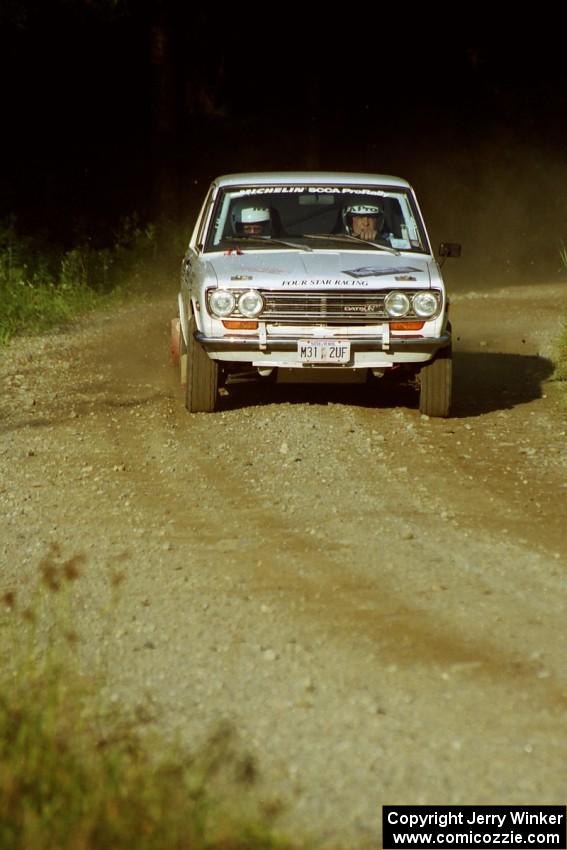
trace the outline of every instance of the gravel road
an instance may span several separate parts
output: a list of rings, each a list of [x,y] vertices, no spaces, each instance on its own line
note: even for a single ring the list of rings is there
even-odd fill
[[[158,726],[192,746],[220,721],[231,722],[258,765],[264,799],[285,804],[281,828],[321,838],[324,846],[377,847],[382,803],[562,803],[567,782],[567,536],[567,420],[550,379],[550,345],[567,310],[567,288],[544,285],[460,294],[453,299],[452,320],[457,336],[455,417],[441,421],[420,416],[412,393],[341,387],[235,386],[218,414],[187,414],[168,354],[168,322],[175,309],[175,293],[134,301],[110,314],[95,315],[64,332],[14,342],[2,352],[0,370],[0,589],[27,593],[47,552],[54,561],[84,555],[84,577],[76,584],[74,609],[89,648],[106,662],[109,699],[129,706],[150,705]],[[125,575],[117,605],[109,610],[109,575]]]

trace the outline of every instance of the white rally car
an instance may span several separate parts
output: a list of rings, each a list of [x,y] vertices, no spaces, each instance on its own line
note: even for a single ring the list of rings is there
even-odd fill
[[[181,366],[181,379],[186,387],[186,408],[192,412],[214,412],[219,400],[219,389],[237,373],[256,370],[259,376],[282,380],[366,380],[368,376],[401,375],[418,377],[421,412],[435,417],[450,414],[452,384],[451,335],[447,316],[448,304],[440,268],[433,255],[414,192],[405,180],[392,176],[326,172],[232,174],[213,181],[200,212],[183,261],[178,319],[172,321],[172,353]],[[439,256],[459,256],[460,245],[444,242]]]

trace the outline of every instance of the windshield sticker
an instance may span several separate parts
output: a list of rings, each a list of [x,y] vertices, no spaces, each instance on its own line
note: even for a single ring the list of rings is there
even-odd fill
[[[260,187],[242,191],[242,195],[253,195],[276,194],[291,194],[302,193],[306,191],[305,187]]]
[[[408,266],[402,267],[377,267],[367,266],[351,270],[344,270],[344,273],[356,278],[406,274],[413,273],[422,273],[420,269]]]
[[[386,194],[384,190],[379,190],[360,186],[355,188],[351,187],[308,187],[307,191],[317,193],[348,194],[355,194],[376,196],[380,197],[384,197]]]
[[[352,194],[385,197],[387,193],[383,190],[368,188],[363,186],[353,187],[321,186],[267,186],[263,187],[256,187],[240,190],[233,195],[240,197],[250,195],[283,194],[299,194],[303,193],[324,194]]]

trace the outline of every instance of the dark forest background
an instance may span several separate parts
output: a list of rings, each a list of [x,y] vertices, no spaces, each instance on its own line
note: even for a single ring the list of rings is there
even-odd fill
[[[105,242],[122,216],[136,212],[141,220],[156,222],[162,234],[169,229],[188,230],[210,180],[220,173],[253,170],[319,169],[398,174],[414,183],[435,245],[441,239],[463,242],[463,259],[450,267],[456,283],[471,287],[548,280],[566,274],[559,257],[562,241],[567,239],[567,74],[561,54],[542,49],[448,46],[426,37],[420,43],[374,35],[383,30],[372,17],[346,30],[340,20],[262,18],[263,11],[206,9],[171,2],[122,0],[2,0],[0,7],[0,54],[2,89],[2,155],[0,169],[0,218],[13,217],[24,232],[37,232],[59,244],[71,244],[89,234]]]

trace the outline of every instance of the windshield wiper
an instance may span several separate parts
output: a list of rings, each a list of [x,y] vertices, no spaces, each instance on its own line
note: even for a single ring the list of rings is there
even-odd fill
[[[281,239],[273,238],[269,236],[258,236],[244,235],[239,237],[224,237],[225,241],[237,242],[246,241],[253,241],[263,243],[278,244],[298,250],[302,250],[308,252],[313,252],[312,248],[306,245],[299,244]]]
[[[364,245],[371,246],[379,250],[400,256],[400,250],[371,241],[366,240],[356,236],[345,234],[304,234],[304,238],[315,239],[321,239],[335,241],[353,241]]]

